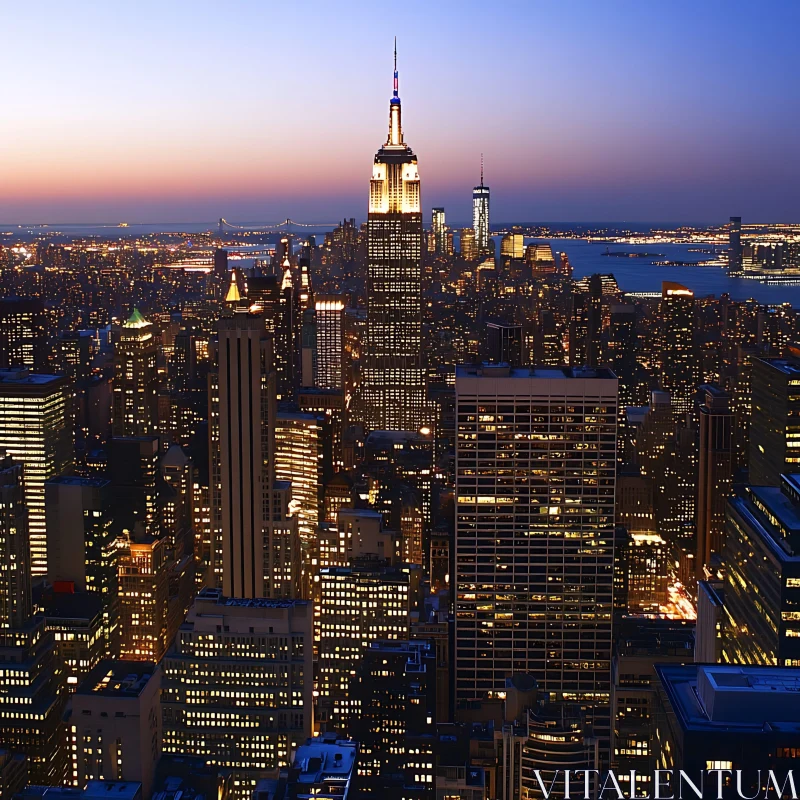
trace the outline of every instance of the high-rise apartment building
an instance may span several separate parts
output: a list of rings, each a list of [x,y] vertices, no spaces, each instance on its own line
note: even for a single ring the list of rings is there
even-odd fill
[[[24,465],[25,504],[27,508],[32,574],[35,578],[47,575],[47,547],[45,501],[45,480],[68,472],[73,462],[73,442],[71,422],[69,418],[69,386],[66,378],[53,375],[34,374],[24,370],[0,371],[0,449]]]
[[[32,610],[30,548],[27,511],[25,501],[22,464],[5,455],[0,458],[0,630],[20,627],[30,615]]]
[[[249,798],[255,783],[266,771],[290,764],[291,753],[311,735],[313,714],[312,606],[304,601],[225,598],[219,590],[204,589],[197,597],[173,647],[162,662],[162,703],[164,714],[164,753],[198,755],[210,764],[233,771],[233,796],[238,800]]]
[[[426,389],[421,346],[422,325],[421,286],[422,220],[420,197],[420,182],[416,157],[403,138],[395,53],[394,91],[389,106],[389,132],[387,140],[375,156],[370,187],[368,223],[367,329],[362,390],[366,427],[370,429],[419,430],[426,418]]]
[[[481,156],[481,163],[480,184],[473,189],[473,226],[476,247],[479,253],[484,253],[489,250],[490,238],[490,192],[489,187],[484,185],[483,168],[483,159]]]
[[[792,350],[787,358],[751,358],[751,409],[749,439],[749,480],[752,485],[779,486],[781,473],[798,472],[800,461],[800,353]]]
[[[432,208],[431,229],[433,234],[435,246],[435,254],[442,255],[447,253],[447,239],[446,235],[447,231],[445,209],[443,208]]]
[[[617,405],[617,379],[608,369],[554,368],[457,367],[456,378],[457,441],[456,446],[455,638],[456,646],[456,701],[499,696],[512,672],[528,672],[536,678],[540,690],[556,700],[567,699],[595,706],[595,730],[601,738],[608,736],[609,673],[611,653]]]
[[[662,299],[659,307],[660,329],[660,373],[662,390],[669,391],[675,420],[683,421],[692,410],[697,386],[699,382],[699,372],[694,345],[694,293],[682,285],[672,282],[662,282]]]
[[[219,323],[218,370],[210,375],[210,422],[211,500],[214,543],[214,572],[217,583],[227,596],[247,598],[289,596],[286,571],[296,568],[296,524],[286,518],[290,487],[275,481],[275,377],[272,367],[272,337],[266,332],[262,315],[238,309],[231,318],[222,318]]]
[[[345,386],[345,351],[344,342],[345,298],[341,295],[317,295],[315,299],[316,343],[316,361],[315,384],[318,388],[344,390]]]
[[[746,485],[734,494],[727,505],[725,545],[722,554],[725,574],[724,603],[722,614],[722,660],[726,663],[800,667],[800,558],[800,474],[782,475],[780,487]]]
[[[700,387],[702,401],[698,408],[699,422],[699,465],[698,469],[696,523],[697,549],[696,564],[698,580],[703,578],[703,568],[711,563],[712,554],[721,554],[724,541],[725,517],[725,506],[731,491],[733,471],[733,420],[732,397],[715,384],[705,384]]]
[[[129,318],[122,324],[119,341],[116,345],[114,354],[115,374],[113,384],[113,407],[112,430],[114,436],[142,436],[157,433],[157,386],[158,378],[156,362],[157,346],[153,333],[153,325],[135,308]]]

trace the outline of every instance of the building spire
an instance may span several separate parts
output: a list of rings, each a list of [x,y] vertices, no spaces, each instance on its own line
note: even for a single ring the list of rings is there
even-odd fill
[[[395,35],[394,52],[393,95],[390,102],[389,138],[388,136],[387,146],[403,146],[403,140],[401,122],[401,102],[399,96],[398,74],[397,67],[397,58],[396,37]]]
[[[484,183],[484,166],[483,153],[481,153],[480,179],[480,186],[483,187]]]

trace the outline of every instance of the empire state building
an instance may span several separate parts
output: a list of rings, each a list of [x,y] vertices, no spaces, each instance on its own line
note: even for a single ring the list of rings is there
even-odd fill
[[[370,430],[418,430],[426,421],[426,388],[421,356],[422,311],[421,304],[421,270],[422,224],[419,176],[416,157],[403,138],[395,51],[394,92],[389,104],[389,128],[387,141],[375,156],[370,187],[368,223],[368,317],[362,392],[366,427]]]

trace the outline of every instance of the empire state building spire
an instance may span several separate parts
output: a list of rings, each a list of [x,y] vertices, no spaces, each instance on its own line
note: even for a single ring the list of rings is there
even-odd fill
[[[389,133],[386,145],[388,147],[400,147],[404,146],[401,122],[401,102],[399,96],[399,83],[397,65],[397,57],[396,38],[395,36],[394,53],[393,95],[390,101]]]

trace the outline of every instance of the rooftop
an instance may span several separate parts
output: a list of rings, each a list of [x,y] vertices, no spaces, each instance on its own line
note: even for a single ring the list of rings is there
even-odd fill
[[[485,363],[480,365],[457,365],[456,370],[456,379],[471,378],[477,377],[490,378],[538,379],[597,379],[616,380],[616,376],[611,369],[603,367],[555,367],[545,366],[523,367],[511,367],[508,363],[493,364]]]
[[[765,364],[789,377],[796,378],[800,375],[800,361],[795,359],[775,358],[763,357],[765,358],[756,358],[752,361],[758,361]]]
[[[103,478],[84,477],[82,476],[66,475],[68,476],[60,476],[51,478],[46,481],[47,484],[53,484],[69,486],[81,486],[97,488],[102,488],[110,485],[110,480]]]
[[[349,778],[355,765],[357,749],[357,743],[352,740],[313,738],[307,740],[306,744],[298,747],[293,760],[293,769],[299,769],[298,783],[319,783],[325,781],[337,781],[346,782]]]
[[[800,671],[792,668],[727,665],[678,664],[654,667],[680,724],[685,730],[726,732],[731,733],[759,732],[766,730],[800,733]]]
[[[91,671],[77,689],[77,694],[86,695],[99,695],[111,697],[121,697],[134,698],[140,695],[157,669],[157,665],[151,662],[106,660],[101,662]]]
[[[7,370],[0,370],[0,384],[7,385],[29,385],[44,386],[56,383],[64,380],[64,376],[51,374],[43,374],[30,372],[28,369],[9,369]]]

